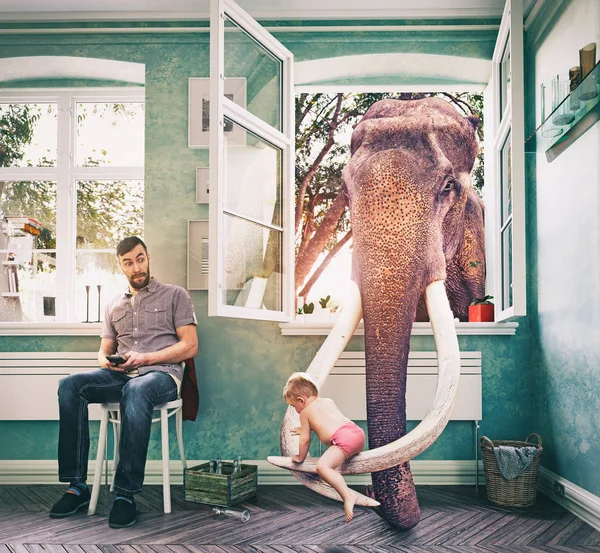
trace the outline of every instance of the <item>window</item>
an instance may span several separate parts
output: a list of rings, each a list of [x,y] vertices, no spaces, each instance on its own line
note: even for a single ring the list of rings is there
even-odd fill
[[[126,235],[143,235],[144,92],[142,88],[122,89],[15,89],[0,91],[0,257],[2,264],[0,275],[0,322],[96,322],[102,319],[105,303],[124,286],[114,256],[115,244]]]
[[[506,4],[493,57],[493,72],[490,87],[492,110],[491,155],[487,157],[486,178],[495,183],[493,198],[489,198],[488,213],[490,224],[486,230],[493,234],[494,269],[493,289],[495,298],[496,322],[526,315],[525,201],[524,180],[524,99],[523,68],[523,11],[522,0],[509,0]]]
[[[213,0],[211,4],[210,160],[209,279],[209,315],[215,315],[278,321],[290,321],[293,311],[293,233],[292,229],[294,124],[293,114],[292,55],[234,3],[227,0]],[[231,82],[243,80],[246,98],[232,99],[225,91],[225,79]]]

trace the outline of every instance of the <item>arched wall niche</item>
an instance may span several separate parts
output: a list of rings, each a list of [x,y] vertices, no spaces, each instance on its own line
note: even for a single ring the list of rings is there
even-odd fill
[[[86,57],[64,56],[25,56],[17,57],[0,58],[0,82],[22,81],[34,79],[85,79],[111,81],[116,81],[139,85],[145,85],[145,64],[139,63]]]

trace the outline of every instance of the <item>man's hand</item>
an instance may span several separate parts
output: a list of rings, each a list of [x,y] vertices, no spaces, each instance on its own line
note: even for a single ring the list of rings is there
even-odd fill
[[[105,356],[99,354],[98,358],[99,364],[101,368],[112,369],[116,366],[107,360]]]
[[[140,367],[150,364],[149,361],[149,354],[132,351],[121,355],[126,359],[125,363],[119,365],[117,368],[121,369],[125,372],[136,370]]]
[[[127,372],[128,369],[124,368],[124,364],[116,365],[115,364],[110,362],[105,356],[101,355],[100,354],[98,358],[100,365],[101,368],[105,368],[116,372]]]

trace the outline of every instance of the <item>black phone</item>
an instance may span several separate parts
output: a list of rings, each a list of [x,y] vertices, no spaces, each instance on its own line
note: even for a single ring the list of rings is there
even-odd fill
[[[126,362],[126,359],[118,355],[110,355],[105,358],[111,363],[118,365]]]

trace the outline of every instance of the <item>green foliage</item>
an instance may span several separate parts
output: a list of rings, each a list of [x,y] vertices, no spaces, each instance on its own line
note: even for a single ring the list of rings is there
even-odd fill
[[[13,166],[15,161],[22,161],[24,154],[23,147],[31,143],[33,136],[35,126],[41,115],[41,108],[34,104],[5,104],[0,107],[0,167],[6,167]]]
[[[481,298],[474,298],[470,305],[491,304],[494,302],[488,301],[493,299],[493,295],[487,295]]]

